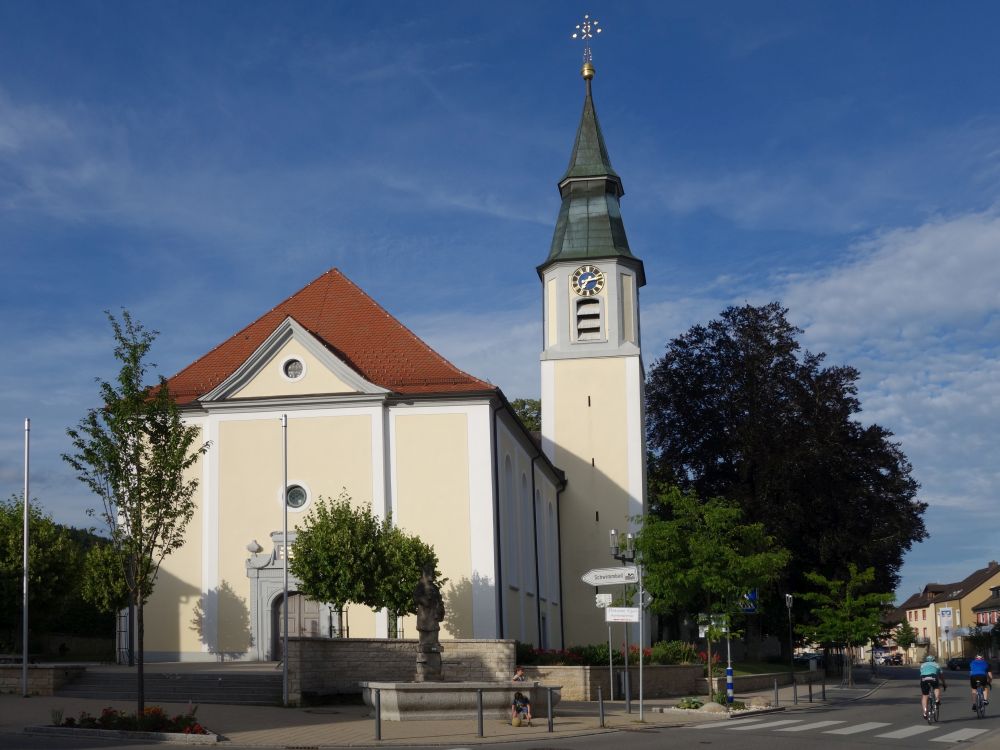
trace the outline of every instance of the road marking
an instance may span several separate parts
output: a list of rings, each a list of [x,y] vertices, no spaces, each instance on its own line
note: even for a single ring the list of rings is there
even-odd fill
[[[867,722],[838,729],[826,731],[825,733],[840,735],[849,735],[873,730],[888,726],[891,723],[883,722]]]
[[[720,726],[721,724],[725,724],[725,722],[719,721],[714,721],[696,725],[696,729],[726,729],[733,728],[730,726]],[[760,722],[764,720],[764,717],[756,717],[754,718],[741,718],[738,720],[740,724]]]
[[[844,723],[842,720],[830,720],[826,721],[822,721],[800,726],[783,728],[776,731],[790,732],[808,731]]]
[[[899,739],[910,737],[936,729],[938,727],[926,725],[916,725],[892,732],[881,734],[876,736],[880,738]]]
[[[989,730],[986,729],[976,729],[967,728],[939,737],[935,737],[930,741],[943,742],[956,742],[965,741],[975,737]]]
[[[804,720],[782,720],[780,721],[772,721],[761,724],[754,724],[746,726],[738,725],[736,726],[726,727],[726,729],[733,731],[756,729],[772,729],[781,726],[800,723]]]

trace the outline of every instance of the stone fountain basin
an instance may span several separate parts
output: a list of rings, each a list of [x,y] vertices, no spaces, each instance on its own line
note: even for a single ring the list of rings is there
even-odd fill
[[[553,707],[559,703],[561,686],[544,685],[537,682],[501,683],[485,682],[360,682],[364,703],[372,709],[370,716],[374,717],[374,690],[379,690],[382,721],[397,721],[456,719],[474,719],[477,715],[477,694],[482,689],[484,718],[509,719],[514,693],[519,691],[529,696],[533,716],[536,721],[546,718],[549,690],[551,689]]]

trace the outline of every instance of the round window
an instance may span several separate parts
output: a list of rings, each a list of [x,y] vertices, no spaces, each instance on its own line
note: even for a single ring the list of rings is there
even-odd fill
[[[298,379],[303,375],[304,369],[303,363],[297,359],[291,359],[284,363],[283,370],[285,376],[292,380]]]
[[[304,488],[298,485],[293,485],[288,487],[286,497],[287,505],[292,508],[300,508],[305,505],[307,498],[307,494]]]

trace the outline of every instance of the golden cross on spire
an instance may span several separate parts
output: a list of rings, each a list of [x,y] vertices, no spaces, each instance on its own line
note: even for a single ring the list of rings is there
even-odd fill
[[[601,33],[602,29],[596,19],[591,19],[589,15],[585,15],[582,22],[576,26],[576,30],[570,38],[582,40],[584,45],[583,52],[583,61],[585,65],[592,62],[592,53],[590,45],[590,40],[596,35]]]

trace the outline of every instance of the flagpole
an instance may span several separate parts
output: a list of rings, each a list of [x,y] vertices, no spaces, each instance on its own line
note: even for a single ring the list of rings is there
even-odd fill
[[[30,419],[25,417],[24,428],[24,483],[23,506],[23,609],[22,632],[22,695],[28,698],[28,631],[29,615],[28,611],[29,601],[29,507],[30,487],[29,480],[30,458]]]
[[[287,506],[288,484],[287,413],[281,416],[283,452],[283,490],[282,497],[283,519],[283,632],[282,653],[283,675],[283,705],[287,707],[289,702],[288,659],[288,637],[289,615],[288,588],[288,568],[289,560],[288,537],[288,515]]]

